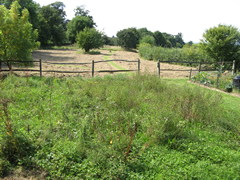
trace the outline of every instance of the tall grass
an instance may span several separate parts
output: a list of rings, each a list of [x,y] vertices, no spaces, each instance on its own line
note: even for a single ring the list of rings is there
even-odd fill
[[[233,124],[226,113],[220,95],[203,89],[199,87],[181,86],[164,81],[155,76],[149,75],[134,75],[130,77],[123,74],[108,76],[104,78],[96,77],[92,79],[68,78],[61,79],[32,77],[24,78],[10,76],[0,82],[0,99],[6,99],[11,101],[5,109],[1,106],[0,153],[2,174],[6,173],[10,166],[21,166],[31,168],[43,169],[48,172],[48,178],[53,179],[147,179],[162,177],[177,178],[212,177],[211,170],[217,169],[222,170],[218,177],[222,177],[230,172],[232,173],[231,177],[239,177],[239,164],[233,165],[240,156],[239,152],[231,146],[226,145],[218,147],[210,144],[225,142],[229,137],[233,143],[237,142],[237,135],[240,131],[239,123]],[[9,130],[5,124],[11,120],[13,138],[9,138]],[[235,122],[239,122],[239,116],[236,112],[230,116]],[[177,173],[181,167],[184,172]],[[214,143],[205,141],[210,138]],[[168,172],[168,166],[174,169]],[[16,146],[11,143],[15,139]],[[214,163],[215,167],[207,167]],[[200,171],[194,173],[191,169]],[[218,150],[217,155],[212,152]],[[187,162],[181,164],[179,160]],[[231,171],[227,169],[231,165]],[[225,151],[224,155],[219,152]],[[224,158],[225,154],[229,159]],[[200,143],[198,147],[196,142]]]

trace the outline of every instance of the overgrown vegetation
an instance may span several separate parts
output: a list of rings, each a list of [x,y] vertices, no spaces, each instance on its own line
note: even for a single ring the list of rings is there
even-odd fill
[[[175,61],[200,62],[198,61],[205,62],[211,62],[214,60],[208,56],[207,55],[202,53],[196,46],[186,46],[186,48],[166,48],[154,46],[153,47],[147,44],[140,44],[139,49],[139,53],[140,57],[141,57],[148,60],[158,60],[158,59],[162,61]]]
[[[238,89],[233,86],[233,78],[237,75],[233,75],[229,73],[223,73],[219,72],[211,73],[201,72],[196,75],[191,77],[191,79],[192,81],[200,83],[206,85],[210,87],[215,87],[219,89],[223,90],[227,92],[232,92],[234,89],[237,93]]]
[[[240,178],[239,170],[240,166],[239,140],[240,126],[239,103],[234,103],[226,106],[219,93],[202,88],[191,84],[182,86],[175,83],[170,83],[155,76],[149,75],[136,75],[129,77],[123,73],[115,76],[97,77],[92,79],[72,78],[65,78],[61,79],[32,77],[23,78],[14,76],[9,76],[0,82],[0,133],[0,162],[1,176],[7,175],[13,167],[20,166],[30,169],[41,169],[47,171],[49,179],[173,179],[235,179]],[[233,101],[239,101],[238,97]]]
[[[38,33],[37,30],[33,30],[31,25],[28,20],[29,13],[27,9],[24,9],[21,13],[19,10],[21,7],[17,1],[14,1],[10,7],[12,8],[9,10],[4,6],[0,5],[0,23],[1,21],[0,30],[0,60],[8,66],[9,70],[11,70],[13,64],[17,61],[23,61],[22,65],[30,65],[29,61],[33,58],[31,57],[33,49],[37,48],[41,44],[36,41],[38,37]],[[22,14],[20,17],[20,13]]]

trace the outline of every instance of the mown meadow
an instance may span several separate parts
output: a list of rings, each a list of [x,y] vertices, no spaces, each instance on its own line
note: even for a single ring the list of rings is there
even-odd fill
[[[144,74],[129,75],[123,74],[102,78],[98,77],[90,79],[75,78],[19,77],[10,75],[0,81],[0,172],[2,177],[9,175],[15,169],[21,168],[31,170],[37,170],[46,172],[46,179],[240,179],[240,173],[240,135],[240,98],[222,94],[187,82],[187,79],[160,79],[154,75]]]

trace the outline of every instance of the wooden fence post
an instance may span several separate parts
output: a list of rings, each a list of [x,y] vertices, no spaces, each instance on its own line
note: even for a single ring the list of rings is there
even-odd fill
[[[42,77],[42,62],[40,58],[39,61],[40,66],[39,64],[40,68],[40,77]]]
[[[138,59],[138,73],[140,73],[140,59]]]
[[[92,62],[92,77],[94,77],[94,59]]]
[[[201,71],[201,60],[199,63],[199,74]]]
[[[234,59],[233,61],[232,74],[233,76],[235,72],[235,67],[236,61]]]
[[[189,81],[191,81],[191,79],[192,69],[190,70]]]
[[[217,76],[217,90],[218,88],[218,84],[220,72],[219,72]]]
[[[160,78],[160,61],[159,59],[157,64],[158,70],[158,75]]]

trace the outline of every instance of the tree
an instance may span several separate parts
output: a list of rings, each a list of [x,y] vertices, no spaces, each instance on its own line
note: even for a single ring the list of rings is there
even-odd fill
[[[137,30],[135,29],[137,28],[127,28],[129,29],[124,29],[120,31],[117,32],[117,36],[119,41],[118,42],[119,45],[124,48],[128,50],[132,48],[136,48],[136,47],[139,42],[139,34]]]
[[[50,40],[51,34],[51,29],[46,19],[41,15],[39,15],[39,33],[38,40],[42,43],[40,44],[44,46],[47,45],[49,40]]]
[[[39,28],[38,23],[39,23],[38,16],[38,11],[40,7],[41,6],[32,0],[18,0],[20,7],[20,13],[25,7],[28,10],[29,14],[29,19],[28,19],[29,21],[32,25],[33,29],[37,29]],[[10,9],[11,4],[16,0],[2,0],[4,5],[7,9]]]
[[[75,16],[80,16],[91,17],[93,16],[89,16],[90,11],[89,10],[85,10],[85,6],[84,5],[78,6],[77,7],[75,10],[74,8]]]
[[[143,44],[141,43],[145,44],[144,43],[149,44],[152,46],[156,45],[156,43],[154,37],[150,35],[147,35],[140,40],[140,44]]]
[[[193,45],[193,41],[189,41],[187,44],[190,46],[192,46]]]
[[[153,36],[154,36],[154,34],[146,28],[139,28],[141,29],[137,29],[137,30],[139,34],[139,38],[140,40],[144,37],[148,35]]]
[[[177,44],[175,37],[173,35],[163,32],[165,33],[162,33],[166,39],[167,43],[166,42],[166,47],[176,47],[176,42]]]
[[[42,29],[40,36],[40,37],[47,37],[42,33],[47,32],[49,32],[45,30],[50,29],[49,34],[50,32],[50,35],[48,39],[46,39],[44,38],[44,43],[48,41],[52,41],[54,44],[59,45],[63,44],[66,40],[66,30],[67,22],[68,22],[65,18],[66,14],[64,10],[65,5],[61,2],[56,2],[49,5],[45,6],[43,6],[40,10],[40,15],[42,18],[40,25],[40,29]],[[47,29],[45,26],[47,22]]]
[[[157,40],[156,43],[157,45],[162,47],[166,47],[167,43],[165,36],[159,31],[155,31],[154,34]]]
[[[238,53],[240,49],[240,33],[238,29],[237,28],[230,25],[228,26],[219,24],[218,27],[214,27],[207,30],[205,32],[203,35],[203,38],[199,44],[199,47],[208,55],[217,61],[231,61],[237,58],[238,58]]]
[[[86,51],[84,52],[89,52],[90,49],[99,48],[103,46],[104,45],[104,41],[102,37],[103,35],[104,34],[98,31],[94,28],[84,28],[84,30],[79,32],[77,35],[76,40],[79,47],[84,49]]]
[[[185,43],[182,38],[183,38],[182,33],[177,33],[179,34],[175,35],[176,43],[178,47],[184,47],[182,46],[186,44]]]
[[[22,10],[22,16],[18,15],[20,14],[19,9],[21,8],[18,2],[16,1],[12,3],[10,10],[6,9],[7,8],[1,5],[0,6],[0,25],[1,23],[0,30],[0,59],[6,63],[10,70],[11,70],[12,65],[16,60],[27,61],[32,60],[32,57],[31,57],[33,49],[39,46],[39,44],[36,40],[38,36],[38,34],[37,30],[32,30],[32,26],[29,22],[28,20],[29,14],[27,9]],[[26,61],[25,65],[28,64]]]
[[[76,41],[76,36],[78,32],[83,31],[83,29],[87,27],[88,28],[93,28],[95,24],[93,21],[93,20],[86,16],[77,16],[74,18],[68,23],[67,28],[67,33],[70,41],[73,43]]]

